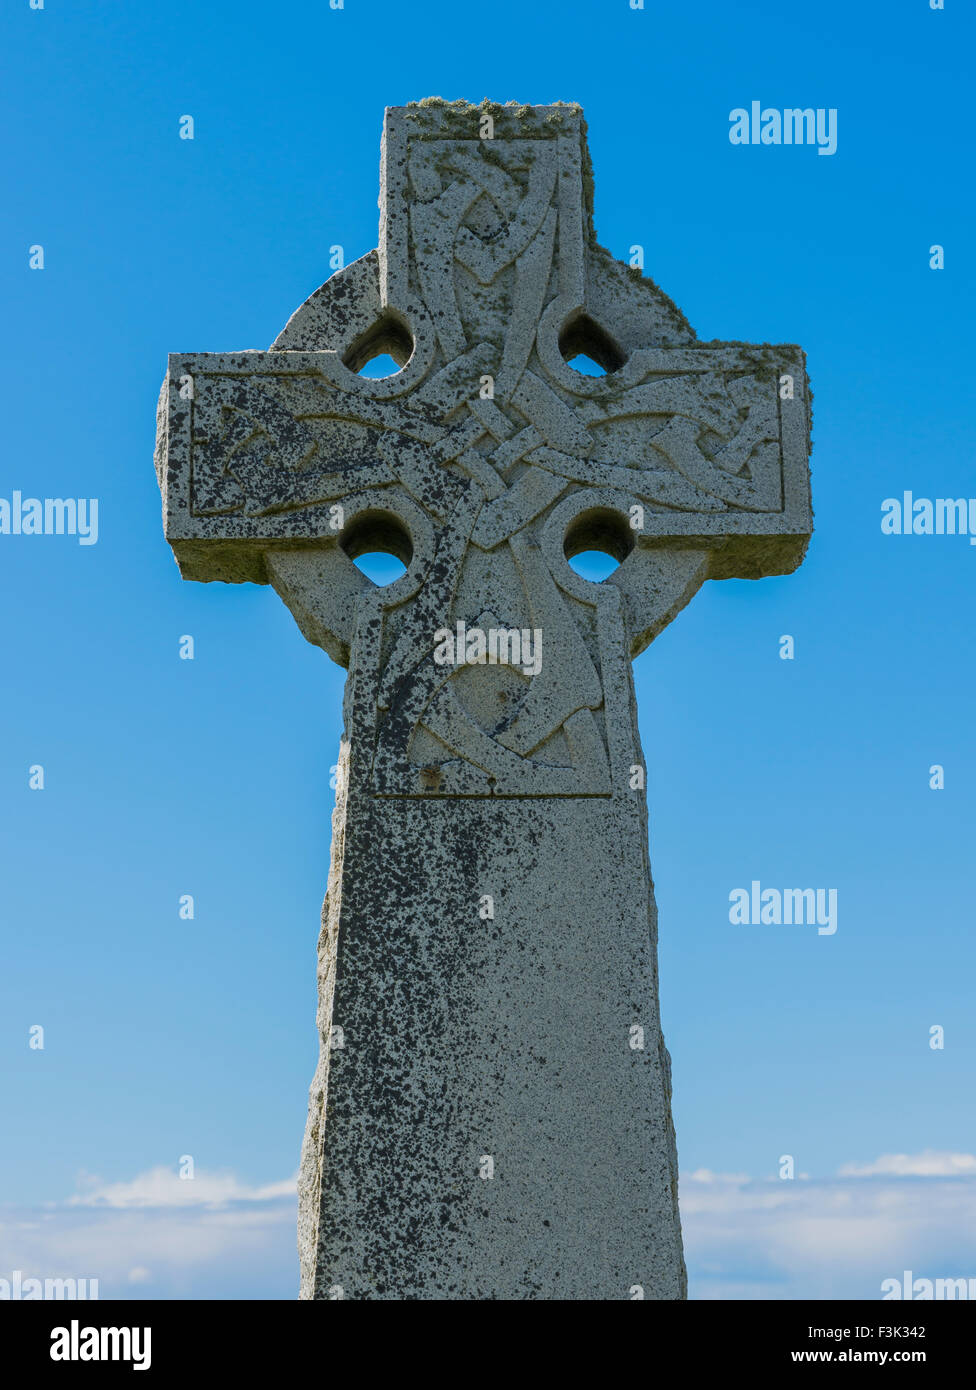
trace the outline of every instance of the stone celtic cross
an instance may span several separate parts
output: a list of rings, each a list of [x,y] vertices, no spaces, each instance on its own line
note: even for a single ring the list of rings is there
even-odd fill
[[[798,347],[701,342],[658,287],[595,243],[589,158],[580,108],[428,102],[387,110],[382,140],[379,248],[333,276],[297,310],[270,350],[171,356],[159,404],[157,457],[166,535],[185,579],[273,584],[306,637],[348,669],[331,863],[319,947],[321,1061],[313,1081],[299,1183],[303,1298],[677,1299],[685,1295],[668,1054],[661,1038],[644,779],[630,664],[708,579],[786,574],[800,563],[812,528],[808,477],[809,405],[803,353]],[[381,588],[352,562],[376,549],[400,557],[407,572]],[[581,578],[567,561],[594,548],[621,562],[602,584]],[[384,379],[357,374],[383,351],[400,366]],[[605,370],[591,377],[571,366],[581,352]]]

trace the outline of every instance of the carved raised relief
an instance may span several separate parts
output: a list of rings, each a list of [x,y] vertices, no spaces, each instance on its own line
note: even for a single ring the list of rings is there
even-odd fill
[[[161,399],[158,459],[169,539],[187,577],[271,581],[285,594],[306,634],[344,662],[356,644],[358,682],[374,687],[359,712],[371,711],[370,786],[383,796],[609,795],[612,779],[606,728],[608,665],[643,648],[707,577],[784,572],[799,563],[811,527],[806,462],[809,417],[803,356],[798,348],[699,343],[667,296],[596,247],[585,197],[587,160],[581,113],[576,107],[494,108],[489,139],[476,109],[420,105],[386,112],[380,248],[334,276],[297,311],[270,351],[173,356]],[[466,666],[447,669],[432,660],[436,630],[456,624],[540,630],[546,650],[537,675],[505,665],[473,682]],[[382,592],[357,573],[349,557],[351,526],[400,534],[409,573]],[[565,555],[594,541],[619,548],[622,565],[602,587],[579,581]],[[402,369],[384,380],[359,377],[355,371],[379,349],[394,354]],[[597,359],[607,374],[585,377],[569,364],[579,350]],[[307,577],[314,571],[323,579],[314,597]]]

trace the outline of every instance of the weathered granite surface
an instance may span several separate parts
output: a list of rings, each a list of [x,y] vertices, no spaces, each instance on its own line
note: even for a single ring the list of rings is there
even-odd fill
[[[340,782],[319,954],[321,1058],[312,1088],[299,1187],[303,1298],[680,1298],[685,1295],[668,1056],[659,1027],[654,898],[648,862],[644,767],[629,663],[709,579],[788,573],[800,563],[812,528],[808,476],[809,398],[799,347],[699,342],[678,308],[649,280],[613,259],[593,236],[591,174],[580,108],[431,102],[387,110],[382,143],[380,247],[332,277],[295,313],[269,352],[172,355],[160,399],[157,456],[166,534],[185,578],[272,583],[307,637],[348,669]],[[408,571],[384,588],[363,577],[352,559],[376,548],[400,556]],[[603,584],[580,579],[566,558],[595,547],[622,561]],[[377,352],[390,352],[401,370],[381,380],[356,375]],[[585,377],[569,362],[583,351],[607,372]],[[496,660],[482,660],[472,629],[494,636]],[[474,645],[448,651],[459,622]],[[510,639],[526,635],[517,663]]]

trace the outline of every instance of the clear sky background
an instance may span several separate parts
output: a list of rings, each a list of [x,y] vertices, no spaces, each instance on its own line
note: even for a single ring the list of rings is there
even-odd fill
[[[673,1060],[682,1208],[693,1297],[877,1296],[890,1275],[976,1276],[974,637],[975,550],[964,537],[882,536],[880,503],[889,496],[976,496],[972,431],[972,20],[960,0],[798,6],[609,0],[473,5],[365,0],[177,4],[10,0],[0,24],[4,60],[0,493],[99,498],[99,539],[0,536],[3,614],[0,762],[0,1274],[100,1276],[103,1296],[294,1297],[297,1286],[293,1184],[315,1056],[315,941],[326,878],[343,672],[304,640],[270,588],[183,583],[163,536],[152,458],[157,395],[169,351],[267,348],[296,306],[329,275],[330,246],[352,261],[375,246],[382,107],[427,97],[583,103],[595,169],[597,237],[622,260],[640,243],[647,271],[680,305],[701,337],[802,343],[815,392],[812,469],[817,531],[802,569],[788,578],[710,583],[636,664],[659,910],[663,1025]],[[729,111],[751,103],[837,108],[838,152],[729,144]],[[730,925],[729,892],[752,881],[838,890],[838,930]],[[193,1183],[175,1177],[182,1154],[195,1159]],[[45,790],[28,789],[30,765],[44,765]],[[195,660],[178,659],[180,635],[195,637]],[[32,244],[44,245],[44,271],[27,267]],[[797,1178],[779,1179],[780,1156],[793,1155]],[[945,270],[929,269],[932,244],[945,246]],[[781,635],[795,637],[795,660],[779,659]],[[934,763],[945,766],[945,790],[929,789]],[[177,916],[185,893],[195,897],[194,921]],[[44,1051],[27,1047],[35,1024],[45,1027]],[[178,138],[183,114],[195,120],[194,141]],[[944,1051],[928,1046],[932,1026],[945,1028]]]

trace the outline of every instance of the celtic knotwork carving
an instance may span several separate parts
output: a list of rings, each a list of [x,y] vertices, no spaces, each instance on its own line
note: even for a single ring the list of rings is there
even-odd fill
[[[583,189],[584,150],[578,113],[571,108],[529,108],[500,118],[492,140],[437,109],[407,108],[387,113],[380,248],[336,275],[300,308],[269,353],[214,354],[173,360],[165,421],[170,533],[188,568],[203,564],[197,539],[224,537],[221,576],[294,579],[303,561],[264,558],[284,546],[332,546],[344,564],[340,518],[353,498],[391,517],[424,516],[432,541],[415,549],[411,569],[419,597],[375,596],[352,578],[332,581],[343,597],[328,649],[345,654],[357,639],[376,665],[374,789],[388,795],[432,793],[434,766],[445,794],[606,794],[606,624],[622,622],[636,651],[675,598],[651,582],[657,545],[687,548],[691,575],[762,572],[797,561],[809,523],[805,460],[808,424],[802,356],[797,349],[697,344],[676,310],[649,282],[633,278],[593,244]],[[543,630],[553,659],[538,675],[492,672],[498,707],[483,708],[464,669],[446,672],[430,659],[435,630],[457,622],[476,627],[490,619],[502,628]],[[632,551],[609,587],[579,586],[550,533],[550,520],[582,495],[600,497],[599,513],[634,526]],[[375,381],[355,374],[372,346],[386,342],[398,353],[401,371]],[[602,377],[581,376],[566,358],[589,345],[609,369]],[[556,676],[565,667],[587,698],[568,700]],[[362,638],[346,630],[354,607]],[[172,383],[192,379],[189,401]]]

